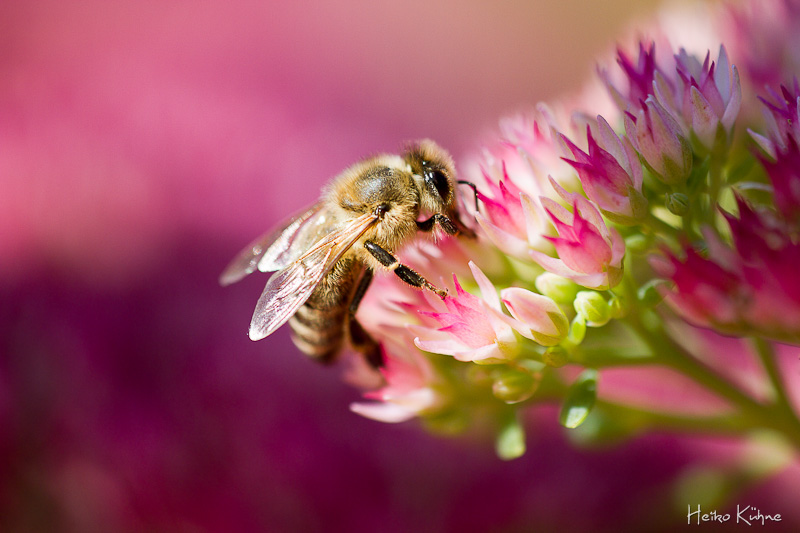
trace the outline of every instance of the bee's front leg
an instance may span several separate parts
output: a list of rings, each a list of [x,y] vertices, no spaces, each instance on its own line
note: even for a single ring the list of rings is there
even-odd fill
[[[428,232],[432,230],[435,224],[437,224],[449,235],[455,235],[459,233],[459,229],[453,221],[445,215],[438,213],[423,221],[417,221],[417,226],[420,231]]]
[[[437,213],[426,220],[416,222],[418,230],[425,232],[428,232],[432,230],[434,226],[438,224],[448,235],[463,235],[470,238],[475,238],[475,232],[464,224],[458,218],[452,219],[445,215]]]
[[[371,241],[366,241],[364,244],[365,248],[384,266],[393,271],[402,280],[412,286],[429,290],[433,292],[443,299],[447,296],[447,291],[436,287],[418,273],[406,265],[400,263],[398,259],[390,252]]]

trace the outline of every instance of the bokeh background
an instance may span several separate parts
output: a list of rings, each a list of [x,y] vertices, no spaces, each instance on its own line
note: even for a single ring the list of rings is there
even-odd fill
[[[460,159],[476,149],[479,137],[504,114],[578,89],[593,71],[597,54],[607,53],[630,24],[656,9],[655,3],[636,0],[500,2],[465,1],[329,2],[99,0],[0,2],[0,531],[549,531],[669,530],[688,502],[674,502],[670,488],[676,479],[729,453],[730,443],[654,435],[608,449],[582,449],[567,442],[548,409],[535,414],[526,457],[509,463],[498,461],[489,440],[437,438],[414,424],[387,425],[363,419],[347,410],[359,393],[341,382],[340,369],[322,368],[296,353],[284,328],[265,341],[251,343],[245,333],[265,276],[254,276],[225,290],[217,285],[217,276],[230,258],[253,237],[316,198],[323,183],[364,154],[394,150],[405,140],[431,136]],[[774,513],[788,506],[774,480],[745,492],[746,501]]]

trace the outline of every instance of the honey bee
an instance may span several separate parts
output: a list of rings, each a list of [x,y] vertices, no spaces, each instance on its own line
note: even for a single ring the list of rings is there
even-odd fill
[[[453,160],[446,151],[430,140],[423,140],[409,145],[401,155],[380,155],[363,160],[346,169],[328,184],[317,203],[302,213],[291,218],[277,230],[261,236],[236,256],[219,278],[222,285],[234,283],[258,269],[263,272],[273,272],[256,305],[249,331],[251,340],[259,340],[268,336],[288,321],[295,345],[304,353],[323,362],[330,362],[342,349],[345,339],[375,367],[383,365],[380,347],[356,320],[356,311],[372,280],[375,271],[388,269],[409,285],[433,292],[443,299],[447,293],[398,260],[394,253],[420,232],[430,233],[436,226],[449,235],[475,235],[458,217],[456,186],[460,182],[476,189],[472,183],[456,180]],[[429,217],[418,220],[421,214]]]

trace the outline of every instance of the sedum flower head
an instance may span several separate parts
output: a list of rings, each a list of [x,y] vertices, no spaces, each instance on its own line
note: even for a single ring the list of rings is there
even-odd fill
[[[759,334],[771,338],[794,342],[800,341],[800,282],[796,276],[795,261],[800,260],[800,244],[786,231],[790,228],[765,213],[758,213],[739,196],[738,201],[739,217],[725,213],[733,238],[732,246],[726,245],[709,232],[706,236],[710,252],[707,257],[690,248],[682,259],[670,254],[667,264],[656,261],[656,266],[662,275],[674,282],[674,290],[665,292],[666,300],[680,313],[693,323],[737,335]]]
[[[800,48],[800,5],[794,0],[771,0],[760,2],[753,1],[736,3],[725,7],[727,12],[723,15],[725,40],[732,55],[743,69],[744,78],[753,89],[760,90],[765,86],[776,86],[800,72],[800,56],[797,52]]]
[[[619,111],[602,108],[609,102],[569,99],[503,120],[498,133],[459,175],[477,186],[478,206],[461,215],[464,223],[475,230],[476,238],[447,238],[435,244],[411,246],[399,252],[400,259],[437,285],[452,278],[451,292],[442,300],[426,292],[416,292],[391,277],[377,277],[359,312],[359,320],[385,349],[387,365],[379,372],[382,383],[352,410],[378,420],[399,421],[419,416],[430,428],[447,420],[448,427],[490,427],[495,433],[500,457],[513,458],[525,451],[521,410],[540,402],[560,403],[560,422],[573,429],[599,409],[602,413],[587,431],[600,439],[659,425],[661,418],[648,419],[648,408],[608,402],[626,394],[600,380],[620,369],[635,377],[642,367],[666,365],[675,373],[691,371],[695,355],[705,359],[709,351],[696,341],[695,326],[734,337],[752,336],[763,359],[771,340],[800,345],[800,204],[800,89],[797,81],[763,97],[764,122],[755,120],[758,100],[742,94],[743,81],[722,45],[716,58],[697,56],[659,40],[659,56],[651,40],[643,39],[631,54],[619,48],[617,70],[600,70],[600,76]],[[742,428],[766,420],[770,430],[779,430],[780,412],[754,413],[772,404],[747,402]],[[700,365],[697,375],[686,376],[722,395],[736,386],[713,381],[713,368]],[[736,123],[741,122],[763,153],[733,141]],[[395,302],[390,305],[369,300],[377,287]],[[800,57],[789,41],[775,44],[784,56]],[[722,398],[735,404],[748,396],[737,392]],[[780,390],[780,383],[761,383],[763,390]],[[636,381],[639,388],[654,384],[646,376]],[[781,79],[796,79],[798,72],[781,72]]]

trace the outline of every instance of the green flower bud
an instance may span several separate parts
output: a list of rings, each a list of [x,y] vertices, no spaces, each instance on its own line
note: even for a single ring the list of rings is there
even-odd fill
[[[510,404],[517,403],[529,399],[537,389],[541,379],[540,374],[533,374],[513,369],[507,369],[496,378],[492,386],[492,391],[495,397],[504,402]]]
[[[600,293],[593,291],[580,291],[577,295],[574,301],[574,308],[577,313],[585,319],[587,325],[591,327],[599,327],[604,325],[612,318],[612,314],[608,304],[604,298]]]
[[[558,303],[571,303],[574,299],[580,288],[576,283],[568,279],[549,272],[545,272],[537,277],[535,281],[535,286],[538,291]]]
[[[472,383],[477,386],[487,386],[493,382],[493,371],[490,366],[478,365],[470,365],[467,371],[466,378]]]
[[[670,193],[666,195],[665,204],[668,210],[672,213],[678,216],[683,216],[690,210],[690,201],[688,195],[681,193]]]
[[[569,356],[566,350],[560,346],[554,346],[547,349],[543,354],[542,359],[545,364],[552,367],[558,368],[563,366],[569,362]]]
[[[568,341],[574,345],[578,345],[584,340],[586,332],[586,321],[584,317],[580,315],[578,315],[573,319],[568,337]]]

